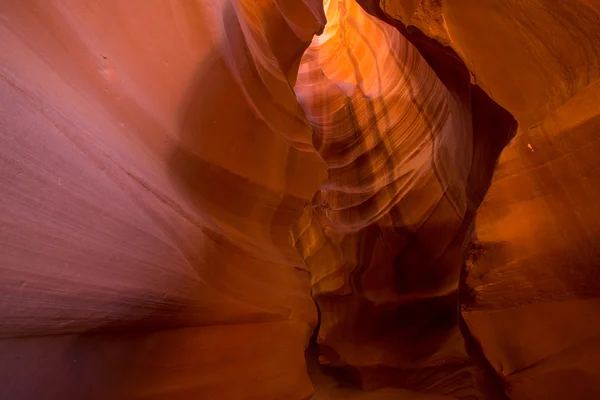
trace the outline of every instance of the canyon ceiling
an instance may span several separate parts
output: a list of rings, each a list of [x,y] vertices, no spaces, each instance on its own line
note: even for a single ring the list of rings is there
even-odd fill
[[[600,1],[594,0],[102,0],[3,0],[0,5],[0,399],[255,399],[259,400],[394,399],[600,399],[600,179]]]

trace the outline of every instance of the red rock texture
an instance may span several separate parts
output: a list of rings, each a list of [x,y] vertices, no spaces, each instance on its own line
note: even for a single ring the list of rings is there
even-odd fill
[[[399,26],[425,55],[429,47],[420,44],[423,33],[452,48],[468,68],[473,81],[501,106],[513,114],[519,123],[519,132],[502,154],[490,188],[477,214],[475,235],[466,276],[467,289],[462,313],[469,330],[505,386],[510,399],[593,399],[600,395],[598,361],[600,357],[597,344],[598,295],[600,291],[596,234],[598,223],[595,156],[599,109],[597,100],[600,66],[597,49],[600,37],[600,8],[597,2],[489,1],[475,3],[462,1],[362,1],[362,5],[371,12]]]
[[[458,313],[460,277],[476,211],[490,183],[493,169],[500,152],[514,133],[516,124],[512,117],[470,82],[468,71],[455,54],[423,36],[411,40],[424,49],[421,53],[396,29],[367,14],[350,1],[327,2],[328,24],[323,35],[314,39],[303,60],[295,91],[316,131],[313,143],[329,166],[329,177],[299,222],[298,245],[310,268],[313,293],[322,315],[318,338],[322,363],[345,369],[363,389],[372,389],[385,386],[398,386],[462,398],[477,396],[472,368],[459,327]],[[441,69],[437,77],[430,65]]]
[[[600,357],[598,321],[600,284],[597,268],[598,263],[597,238],[599,216],[596,204],[598,174],[595,167],[598,149],[595,136],[598,131],[599,108],[596,104],[600,88],[596,82],[560,107],[540,125],[531,129],[522,129],[502,155],[492,185],[478,214],[476,251],[469,264],[468,284],[472,291],[472,299],[466,303],[463,312],[466,321],[493,366],[506,382],[507,392],[511,399],[547,398],[551,399],[572,398],[591,399],[600,395],[598,361]]]
[[[78,1],[10,1],[0,4],[1,143],[0,150],[0,320],[1,372],[0,399],[156,398],[287,399],[308,397],[312,392],[304,361],[304,351],[317,322],[317,312],[310,295],[308,272],[290,239],[291,227],[326,176],[325,164],[311,147],[311,128],[291,88],[300,56],[326,22],[319,2],[261,1],[208,2]]]
[[[367,14],[353,1],[327,2],[326,12],[328,23],[322,36],[316,37],[304,56],[295,90],[302,106],[315,129],[313,143],[328,165],[329,176],[299,223],[298,245],[310,268],[313,293],[322,315],[318,337],[322,363],[347,369],[364,390],[392,385],[462,397],[468,396],[473,388],[467,355],[458,324],[458,291],[465,239],[476,208],[481,200],[473,177],[487,166],[481,163],[483,147],[475,147],[474,128],[471,86],[464,68],[462,78],[447,88],[417,50],[398,30]],[[488,144],[496,139],[493,132],[486,132]],[[503,137],[506,142],[511,132],[504,130]]]
[[[595,399],[599,394],[597,234],[596,133],[598,128],[600,8],[595,1],[487,0],[476,4],[462,0],[235,0],[175,2],[66,0],[59,2],[7,0],[0,9],[0,399],[307,399],[316,391],[314,399],[436,399],[440,398]],[[311,355],[307,372],[304,352],[318,323],[319,361],[341,381],[322,374]],[[344,386],[349,381],[370,392]]]

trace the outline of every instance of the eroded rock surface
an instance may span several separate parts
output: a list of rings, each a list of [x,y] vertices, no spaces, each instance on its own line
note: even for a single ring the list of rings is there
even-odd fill
[[[0,395],[3,399],[154,398],[285,399],[306,398],[313,392],[304,363],[304,350],[317,322],[317,311],[310,296],[308,273],[290,238],[291,227],[326,176],[326,166],[311,146],[312,129],[291,89],[300,56],[325,22],[321,3],[308,1],[95,2],[97,1],[5,1],[0,6],[0,120],[0,321]]]
[[[446,86],[412,44],[395,28],[369,15],[353,1],[331,1],[326,4],[327,25],[323,34],[315,38],[303,58],[295,91],[315,130],[313,142],[328,166],[329,177],[301,218],[296,235],[299,247],[311,272],[313,295],[320,309],[321,321],[318,336],[322,363],[348,370],[363,389],[394,386],[464,398],[475,395],[468,357],[458,325],[458,287],[473,216],[489,183],[496,159],[514,130],[515,124],[510,115],[495,105],[480,91],[473,91],[466,68],[458,62],[447,65]]]
[[[462,1],[361,1],[365,8],[384,19],[395,20],[422,52],[431,47],[419,45],[422,34],[413,30],[411,25],[455,50],[470,70],[473,81],[517,118],[520,131],[502,154],[492,185],[477,215],[475,240],[468,265],[467,285],[469,289],[463,305],[463,315],[470,330],[506,387],[506,394],[512,399],[531,399],[596,398],[600,393],[597,363],[600,357],[597,345],[600,283],[597,269],[599,216],[597,206],[596,138],[600,108],[598,101],[600,11],[597,2],[487,1],[473,4]]]
[[[600,7],[593,1],[549,2],[545,1],[381,0],[318,0],[71,1],[5,1],[0,3],[0,347],[0,397],[10,399],[190,399],[306,399],[317,389],[316,399],[481,398],[484,392],[458,325],[461,302],[464,334],[474,342],[511,399],[593,399],[599,397],[599,312],[597,152]],[[304,353],[318,320],[311,293],[320,311],[319,344],[321,363],[346,373],[344,378],[372,392],[365,393],[338,383],[305,363]],[[517,120],[521,129],[503,153],[492,179],[498,157],[515,133]]]

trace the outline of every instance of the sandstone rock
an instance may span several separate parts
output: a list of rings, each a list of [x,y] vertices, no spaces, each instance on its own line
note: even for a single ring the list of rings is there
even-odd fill
[[[593,399],[599,397],[599,311],[597,168],[600,84],[600,7],[594,1],[490,0],[475,3],[464,0],[203,0],[176,2],[64,0],[60,2],[10,1],[0,3],[0,275],[0,397],[8,399],[307,399],[316,387],[315,399],[434,399],[438,398]],[[317,337],[322,371],[311,356],[307,373],[304,354],[319,317],[313,298],[321,315]],[[485,378],[503,386],[487,388],[482,380],[486,367],[493,371]]]
[[[311,146],[311,128],[290,88],[296,73],[294,64],[324,24],[322,4],[296,1],[153,2],[137,1],[2,2],[0,6],[1,139],[0,154],[0,326],[2,362],[2,399],[100,398],[232,398],[284,399],[308,397],[312,391],[302,355],[318,319],[310,294],[308,274],[288,235],[304,206],[326,177],[325,165]]]
[[[410,2],[411,10],[401,1],[360,1],[373,13],[411,25],[454,49],[469,69],[475,83],[515,116],[521,126],[518,134],[502,154],[492,185],[477,215],[475,247],[468,265],[467,284],[470,292],[463,304],[465,320],[492,366],[505,382],[510,399],[532,399],[595,398],[599,396],[598,371],[593,360],[600,359],[596,345],[599,291],[596,230],[599,225],[595,185],[595,136],[600,108],[597,101],[600,66],[597,49],[600,36],[600,10],[595,2],[489,1],[474,4],[461,1]],[[422,33],[400,26],[414,42]],[[432,48],[416,45],[423,51]]]
[[[315,130],[313,143],[329,167],[329,176],[298,223],[297,242],[311,272],[311,282],[321,317],[318,339],[323,364],[346,369],[363,389],[373,389],[390,385],[464,398],[473,395],[474,389],[468,358],[458,325],[458,285],[463,262],[463,249],[475,211],[491,178],[491,172],[501,149],[510,137],[515,125],[510,115],[495,105],[480,91],[472,91],[466,67],[457,62],[446,66],[455,71],[440,79],[413,45],[395,28],[367,14],[353,1],[327,2],[326,12],[328,23],[323,34],[315,38],[303,58],[295,90],[299,100]]]

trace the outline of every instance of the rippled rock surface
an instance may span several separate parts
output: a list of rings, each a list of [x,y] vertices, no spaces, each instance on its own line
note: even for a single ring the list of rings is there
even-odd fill
[[[464,0],[201,0],[180,2],[63,0],[59,2],[6,0],[0,4],[0,395],[1,399],[310,399],[478,399],[594,399],[600,396],[598,300],[598,151],[600,8],[594,1],[490,0],[475,3]],[[317,348],[304,355],[313,335]]]
[[[384,1],[360,0],[365,9],[399,28],[425,55],[432,47],[424,37],[429,36],[454,50],[470,71],[472,80],[518,120],[520,130],[503,152],[490,188],[478,212],[475,227],[476,231],[467,262],[466,287],[462,313],[471,333],[505,387],[506,395],[512,399],[534,399],[595,398],[600,396],[598,330],[600,281],[598,271],[598,230],[600,226],[597,184],[599,176],[595,163],[599,149],[596,138],[600,109],[598,104],[600,68],[598,45],[600,41],[600,8],[596,2],[492,1],[474,3],[463,1]],[[433,58],[429,62],[439,72]]]
[[[2,124],[0,144],[0,360],[2,399],[171,399],[214,398],[297,399],[309,397],[313,390],[306,371],[304,351],[317,323],[317,312],[310,295],[308,272],[290,239],[290,230],[326,176],[326,165],[312,148],[312,129],[291,89],[301,55],[325,23],[322,5],[313,1],[232,1],[216,2],[76,1],[3,2],[0,6],[0,117]]]
[[[458,290],[464,252],[475,210],[489,181],[495,160],[515,126],[509,114],[498,108],[481,93],[473,94],[466,69],[459,64],[447,87],[415,47],[395,28],[369,15],[353,1],[333,1],[326,4],[327,25],[323,34],[315,38],[302,59],[295,91],[314,129],[313,143],[328,166],[328,178],[305,211],[298,228],[298,244],[310,270],[313,293],[320,310],[321,320],[318,338],[322,363],[347,369],[364,390],[390,385],[462,397],[471,395],[474,387],[469,360],[458,325]],[[473,114],[496,117],[497,130],[482,129]],[[483,99],[474,108],[471,103],[477,94]]]

